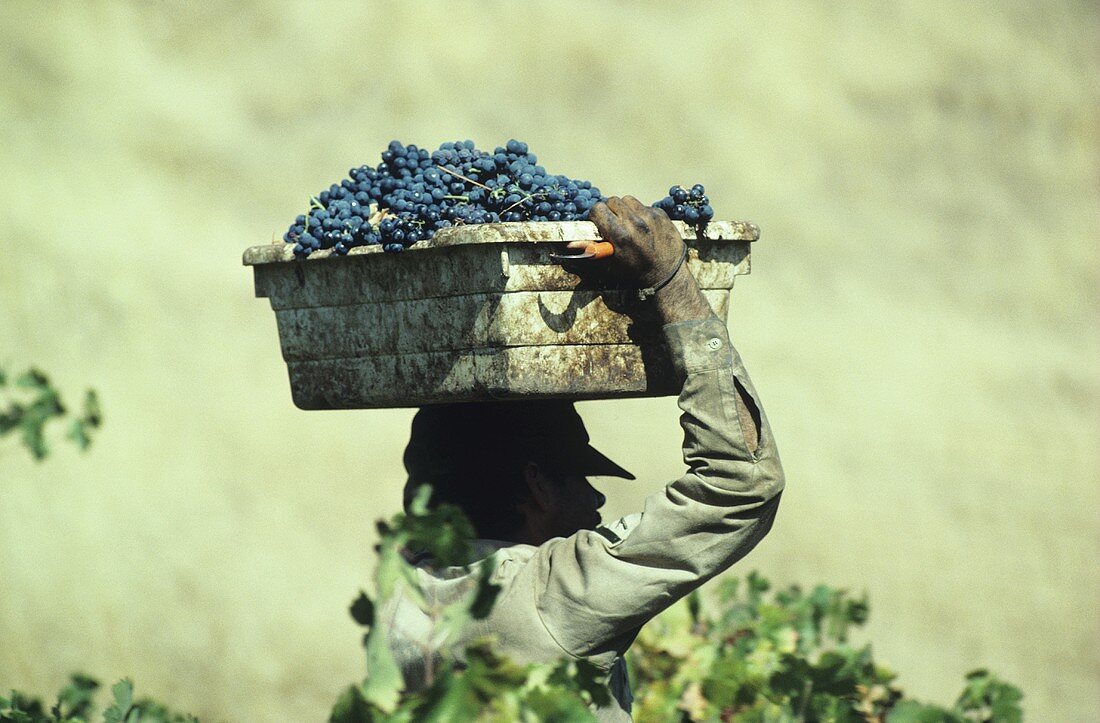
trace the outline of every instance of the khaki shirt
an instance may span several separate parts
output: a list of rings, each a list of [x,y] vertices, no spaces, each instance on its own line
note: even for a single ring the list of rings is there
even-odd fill
[[[497,651],[519,662],[553,662],[564,656],[586,659],[609,673],[612,704],[595,711],[600,721],[630,721],[631,691],[622,657],[644,623],[748,553],[770,529],[784,484],[781,464],[762,406],[722,321],[714,318],[671,324],[664,327],[665,338],[683,385],[679,400],[686,474],[645,500],[644,510],[594,530],[582,530],[567,538],[555,538],[539,546],[482,540],[476,543],[478,558],[492,558],[493,582],[503,587],[488,618],[470,623],[449,646],[459,655],[469,641],[488,634],[497,638]],[[381,604],[377,623],[385,630],[408,689],[417,690],[425,684],[425,666],[437,660],[443,633],[433,629],[431,619],[411,599],[399,595]],[[465,598],[476,583],[476,567],[437,568],[426,562],[417,566],[418,577],[429,604],[444,605]],[[749,451],[744,426],[754,424],[737,391],[738,384],[752,397],[760,416],[759,443],[755,453]]]

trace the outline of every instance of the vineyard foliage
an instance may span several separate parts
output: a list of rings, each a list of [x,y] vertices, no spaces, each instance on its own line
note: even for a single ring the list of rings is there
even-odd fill
[[[743,578],[727,577],[705,593],[695,592],[643,627],[627,658],[636,697],[632,714],[639,723],[676,721],[958,723],[1022,721],[1020,690],[982,669],[967,674],[962,693],[951,706],[927,705],[906,697],[891,670],[874,661],[870,645],[853,646],[849,634],[868,619],[868,600],[822,584],[807,592],[797,586],[776,590],[754,571]],[[489,581],[491,570],[482,566],[479,584],[466,599],[449,606],[434,607],[421,595],[409,554],[430,555],[443,565],[479,565],[470,559],[472,527],[456,507],[428,508],[421,494],[406,512],[378,525],[380,539],[373,597],[362,591],[350,607],[351,616],[366,629],[363,639],[368,676],[343,690],[331,711],[330,723],[392,723],[474,721],[485,723],[542,722],[582,723],[595,720],[591,707],[610,701],[602,670],[581,660],[566,659],[538,664],[519,664],[495,653],[491,638],[458,650],[446,643],[466,622],[487,616],[500,589]],[[390,652],[384,627],[374,625],[377,603],[401,589],[421,602],[445,636],[438,655],[425,649],[426,659],[435,659],[426,689],[409,692]],[[74,676],[52,707],[17,692],[0,699],[0,723],[81,723],[94,720],[93,696],[99,684],[85,676]],[[113,700],[100,719],[105,723],[191,723],[197,721],[149,700],[134,702],[131,682],[122,680],[112,688]]]
[[[22,443],[36,460],[41,461],[47,457],[51,449],[46,431],[50,422],[63,419],[68,415],[69,421],[66,437],[84,451],[91,445],[93,432],[102,425],[102,413],[96,392],[90,389],[85,392],[81,415],[71,416],[62,400],[60,393],[51,383],[47,375],[35,368],[31,368],[17,375],[10,381],[4,369],[0,367],[0,438],[17,433]]]
[[[40,699],[30,697],[17,692],[12,693],[10,699],[0,696],[0,723],[89,723],[94,720],[104,723],[198,723],[198,719],[192,716],[177,713],[150,699],[134,700],[132,682],[126,679],[117,682],[111,689],[112,701],[100,716],[96,716],[95,696],[100,686],[96,680],[84,675],[72,675],[69,682],[58,694],[55,703],[47,708]]]
[[[964,690],[951,708],[928,705],[906,698],[902,689],[895,684],[896,674],[873,659],[871,645],[854,646],[849,643],[850,630],[865,623],[870,612],[866,596],[854,597],[845,591],[820,584],[808,592],[795,585],[775,592],[769,582],[753,571],[744,578],[722,579],[713,595],[692,594],[644,627],[627,657],[636,694],[634,717],[638,722],[693,721],[889,721],[893,723],[989,721],[1021,721],[1021,691],[981,669],[968,673]]]
[[[858,648],[849,643],[850,632],[868,620],[868,600],[822,584],[807,593],[795,586],[772,592],[770,583],[754,571],[742,579],[730,577],[720,582],[713,596],[694,593],[645,626],[627,656],[635,693],[633,716],[639,723],[677,721],[889,721],[893,723],[1021,721],[1021,691],[981,669],[968,674],[963,692],[951,707],[928,705],[906,698],[893,672],[873,660],[870,644]],[[400,675],[385,644],[385,629],[372,628],[374,603],[362,592],[352,607],[352,617],[369,628],[364,638],[370,675],[361,684],[347,688],[332,714],[332,723],[467,720],[486,721],[593,721],[588,704],[609,697],[601,672],[580,661],[564,660],[551,664],[518,665],[493,653],[490,639],[463,651],[444,650],[426,691],[402,691]],[[375,584],[379,598],[392,594],[399,584],[418,595],[414,569],[404,562],[403,551],[427,552],[443,565],[466,563],[472,529],[457,509],[445,507],[429,511],[421,495],[408,512],[380,525],[381,540]],[[443,629],[451,633],[471,618],[487,615],[497,592],[484,569],[479,587],[461,604],[431,612]]]

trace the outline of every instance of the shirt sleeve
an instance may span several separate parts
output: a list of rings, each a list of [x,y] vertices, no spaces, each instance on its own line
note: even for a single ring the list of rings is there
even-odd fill
[[[571,655],[586,656],[625,650],[642,624],[747,554],[770,530],[784,484],[782,467],[762,405],[721,320],[714,316],[703,320],[673,323],[664,327],[666,342],[683,385],[678,400],[684,434],[683,457],[688,469],[684,475],[646,499],[643,513],[626,518],[601,531],[583,530],[571,537],[552,540],[539,547],[531,562],[536,607],[549,634]],[[742,392],[754,408],[749,410],[741,399]],[[754,451],[747,442],[758,432]]]

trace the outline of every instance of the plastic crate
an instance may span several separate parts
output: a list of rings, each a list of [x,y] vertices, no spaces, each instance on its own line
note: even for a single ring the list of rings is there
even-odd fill
[[[356,247],[343,257],[322,250],[303,260],[295,259],[289,244],[272,244],[247,248],[243,261],[254,269],[257,297],[267,297],[275,311],[283,357],[287,364],[294,403],[301,409],[412,407],[435,403],[501,399],[568,398],[573,400],[666,395],[679,393],[659,332],[659,324],[632,291],[581,279],[548,258],[570,241],[600,238],[591,222],[473,224],[444,230],[400,253],[384,253],[379,246]],[[750,243],[758,239],[758,228],[746,222],[712,221],[702,237],[678,221],[677,225],[689,247],[688,266],[719,317],[725,319],[734,278],[750,271]]]

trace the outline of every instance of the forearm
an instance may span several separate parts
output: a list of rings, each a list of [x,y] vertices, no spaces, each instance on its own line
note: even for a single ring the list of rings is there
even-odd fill
[[[662,325],[672,323],[705,319],[713,315],[713,311],[685,263],[678,270],[671,281],[657,292],[652,301],[659,321]]]
[[[669,284],[658,291],[653,300],[657,317],[662,325],[707,319],[712,317],[717,318],[693,276],[686,265],[681,266]],[[750,451],[755,453],[759,443],[759,413],[753,414],[753,403],[747,396],[741,385],[736,385],[737,398],[735,402],[740,425],[745,434],[747,444]]]

